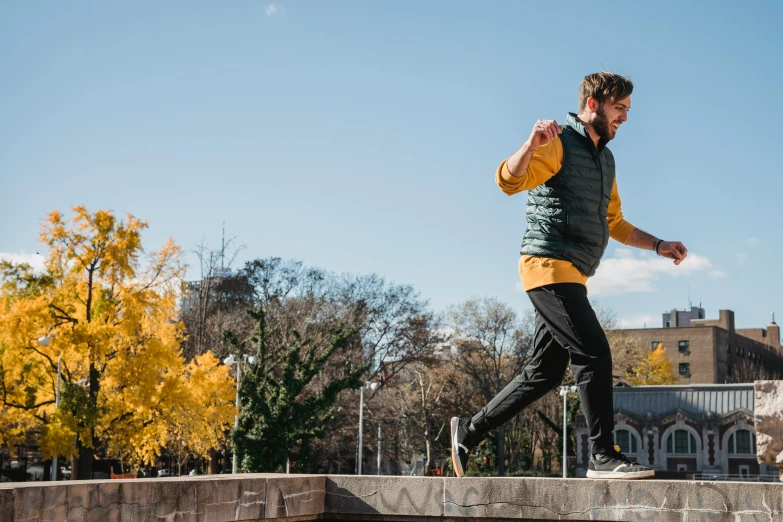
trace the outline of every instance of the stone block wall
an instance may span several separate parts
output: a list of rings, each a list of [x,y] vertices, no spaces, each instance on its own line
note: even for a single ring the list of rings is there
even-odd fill
[[[171,522],[271,521],[300,522],[311,520],[399,521],[514,520],[524,521],[553,520],[586,521],[590,520],[664,522],[699,521],[720,522],[783,521],[783,483],[759,483],[674,481],[653,480],[639,481],[534,478],[462,478],[362,476],[268,475],[236,475],[159,479],[4,484],[0,489],[0,522],[44,521]]]

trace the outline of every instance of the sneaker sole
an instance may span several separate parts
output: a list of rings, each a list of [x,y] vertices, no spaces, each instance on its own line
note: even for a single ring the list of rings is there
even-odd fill
[[[598,479],[616,479],[635,480],[639,479],[652,478],[655,474],[654,470],[641,471],[637,472],[607,472],[588,470],[587,474],[587,478]]]
[[[457,454],[457,442],[456,438],[459,425],[459,417],[452,417],[450,424],[451,440],[451,452],[452,460],[456,475],[460,478],[464,476],[464,471],[461,465],[461,462]]]

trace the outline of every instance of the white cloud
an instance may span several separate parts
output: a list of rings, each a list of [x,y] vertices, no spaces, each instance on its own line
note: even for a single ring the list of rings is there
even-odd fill
[[[17,253],[0,252],[0,259],[1,259],[15,263],[28,263],[34,270],[34,271],[39,273],[44,271],[45,267],[45,259],[42,255],[35,253],[32,254],[23,252]]]
[[[749,238],[747,242],[749,246],[754,247],[758,245],[759,243],[759,242],[758,238],[752,237],[750,238]]]
[[[625,329],[651,327],[657,327],[661,326],[661,316],[655,316],[647,314],[640,314],[619,318],[618,322],[619,328]]]
[[[265,9],[267,16],[271,17],[272,16],[278,12],[278,10],[275,4],[269,4]]]
[[[750,260],[750,256],[744,252],[740,252],[740,253],[735,254],[735,264],[739,265],[743,265],[744,264],[748,261]]]
[[[685,262],[679,265],[674,265],[672,260],[652,256],[646,253],[635,254],[630,249],[616,249],[614,257],[603,260],[595,276],[588,283],[590,297],[601,295],[618,295],[628,293],[653,291],[654,282],[664,277],[676,277],[688,276],[700,273],[705,273],[710,277],[717,278],[724,277],[724,273],[714,267],[707,258],[696,254],[689,254]]]

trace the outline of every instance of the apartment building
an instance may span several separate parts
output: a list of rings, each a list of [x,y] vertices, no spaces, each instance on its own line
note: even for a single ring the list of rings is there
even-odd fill
[[[684,309],[673,309],[662,314],[662,326],[658,328],[628,329],[617,332],[623,335],[634,336],[640,345],[653,349],[662,344],[666,350],[666,356],[672,362],[674,371],[679,375],[679,384],[720,384],[730,382],[749,382],[762,376],[783,375],[783,353],[781,349],[780,327],[775,323],[773,313],[772,322],[765,328],[735,329],[735,316],[732,310],[720,310],[718,319],[706,319],[704,308],[692,306],[690,310]]]

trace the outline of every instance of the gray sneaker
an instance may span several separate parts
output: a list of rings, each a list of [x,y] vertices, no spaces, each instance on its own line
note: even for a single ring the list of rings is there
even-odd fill
[[[469,457],[469,445],[467,430],[467,425],[470,421],[470,418],[464,418],[452,417],[450,424],[451,442],[451,450],[453,466],[457,477],[464,477],[465,471]]]
[[[597,454],[592,456],[589,463],[589,468],[587,472],[587,478],[606,479],[641,479],[654,477],[654,470],[649,468],[629,459],[619,451],[620,447],[614,446],[614,452],[607,454]]]

